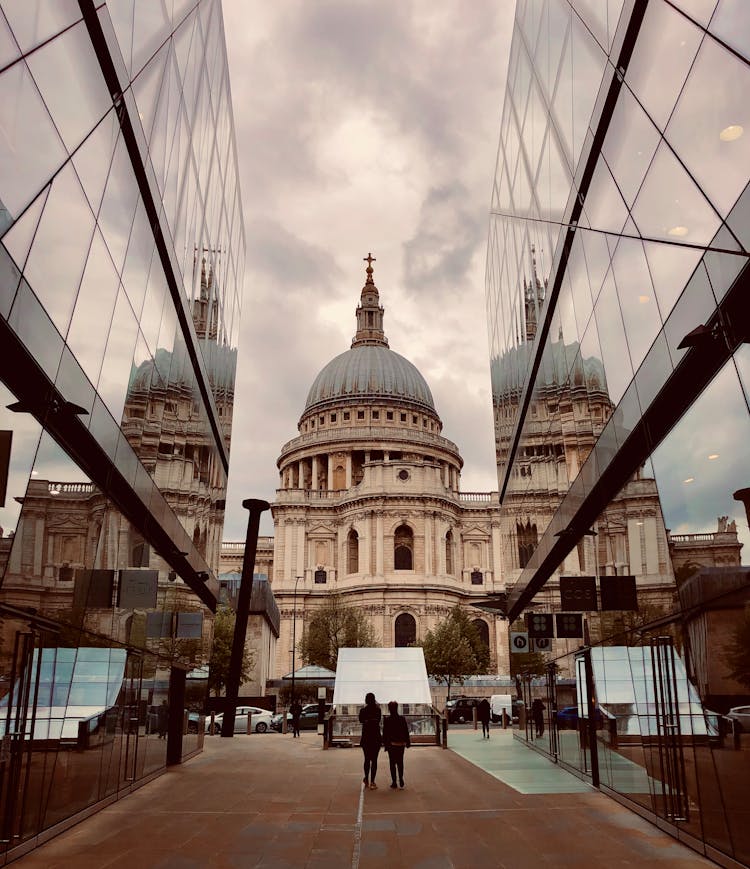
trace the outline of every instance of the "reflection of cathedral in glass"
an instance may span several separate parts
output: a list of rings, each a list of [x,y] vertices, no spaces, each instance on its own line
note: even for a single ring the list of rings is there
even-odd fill
[[[659,825],[717,859],[750,863],[744,798],[748,745],[738,732],[739,712],[750,704],[748,660],[750,581],[750,486],[750,320],[748,316],[748,129],[745,90],[750,83],[750,6],[728,2],[601,4],[556,0],[541,4],[518,0],[490,214],[486,286],[498,474],[506,553],[514,560],[508,572],[508,615],[516,623],[530,612],[555,615],[555,638],[543,637],[551,651],[536,684],[528,671],[520,686],[526,704],[543,695],[549,711],[544,737],[524,734],[540,750],[658,820]],[[575,626],[578,647],[563,648],[566,625]]]
[[[0,732],[8,733],[8,720],[23,738],[10,741],[8,773],[0,778],[0,839],[9,849],[105,799],[126,793],[144,779],[202,747],[203,668],[208,658],[218,593],[219,546],[224,513],[244,260],[244,237],[221,6],[218,0],[201,0],[197,4],[173,3],[147,19],[118,4],[59,8],[43,36],[33,12],[20,8],[7,18],[15,35],[0,74],[0,201],[0,341],[4,349],[0,387],[0,641]],[[51,778],[43,772],[54,752],[64,752]]]

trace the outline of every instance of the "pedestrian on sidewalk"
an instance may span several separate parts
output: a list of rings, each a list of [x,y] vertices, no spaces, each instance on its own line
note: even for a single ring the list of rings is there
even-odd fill
[[[541,737],[544,732],[544,713],[546,706],[540,698],[535,698],[532,703],[532,717],[535,727],[536,733],[536,737]]]
[[[487,698],[483,698],[478,705],[477,710],[477,715],[478,719],[482,724],[483,738],[490,739],[490,729],[491,707]]]
[[[167,700],[165,698],[157,710],[157,719],[158,739],[166,739],[168,724],[168,719],[169,713]]]
[[[404,716],[398,713],[398,704],[395,700],[388,702],[389,716],[384,719],[383,726],[383,744],[389,756],[390,771],[392,782],[390,786],[393,790],[397,788],[397,774],[399,787],[404,789],[404,753],[406,748],[410,746],[410,737],[408,725]]]
[[[302,707],[298,700],[295,698],[290,708],[290,712],[292,717],[293,738],[300,736],[300,718],[302,711]]]
[[[378,755],[382,744],[382,740],[380,727],[381,711],[372,692],[367,692],[365,699],[365,706],[359,710],[359,720],[362,725],[360,744],[364,754],[364,786],[368,788],[368,776],[369,778],[369,788],[374,790],[377,786],[375,782],[377,771]]]

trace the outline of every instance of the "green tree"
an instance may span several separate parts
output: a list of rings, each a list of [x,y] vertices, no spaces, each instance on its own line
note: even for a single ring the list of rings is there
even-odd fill
[[[433,631],[428,631],[422,643],[427,673],[439,682],[447,684],[449,700],[452,683],[457,682],[461,685],[467,676],[486,672],[489,665],[489,650],[468,615],[460,606],[456,606],[446,618],[438,624]]]
[[[208,689],[215,696],[219,696],[225,687],[228,677],[235,626],[235,612],[228,607],[220,606],[217,610],[214,625],[214,634],[208,681]],[[254,658],[251,652],[245,648],[243,655],[240,679],[241,684],[249,679],[254,663]]]
[[[372,626],[362,610],[345,604],[340,595],[334,593],[329,595],[321,607],[315,611],[308,621],[299,645],[300,658],[306,663],[325,667],[335,671],[340,648],[373,647],[378,646]]]
[[[727,675],[738,682],[750,691],[750,612],[746,611],[735,627],[730,636],[730,642],[724,648],[724,662],[729,669]]]

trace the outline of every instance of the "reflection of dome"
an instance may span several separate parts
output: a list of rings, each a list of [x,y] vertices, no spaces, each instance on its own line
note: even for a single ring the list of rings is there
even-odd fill
[[[536,382],[538,390],[558,389],[566,385],[571,386],[584,385],[591,391],[607,392],[605,371],[601,360],[595,357],[582,357],[580,344],[576,342],[566,344],[560,340],[547,345],[541,363]],[[532,343],[523,343],[516,347],[512,348],[500,357],[492,360],[491,370],[493,394],[497,398],[507,395],[520,396],[531,359]]]
[[[305,412],[323,405],[338,403],[343,399],[391,398],[419,405],[434,411],[434,404],[430,389],[418,369],[404,357],[384,346],[374,345],[359,345],[337,356],[322,369],[311,386],[305,406]]]

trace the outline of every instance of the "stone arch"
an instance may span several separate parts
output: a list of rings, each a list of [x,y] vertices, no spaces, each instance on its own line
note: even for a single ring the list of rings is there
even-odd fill
[[[486,621],[480,618],[475,618],[472,622],[481,640],[489,649],[490,647],[490,640],[489,627]]]
[[[454,544],[452,531],[449,529],[446,534],[445,541],[445,558],[446,572],[449,576],[454,574],[454,560],[453,558]]]
[[[394,533],[394,570],[413,570],[414,558],[414,535],[412,529],[405,523],[398,526]]]
[[[359,572],[359,537],[357,531],[352,527],[347,534],[347,574],[355,574]]]
[[[402,613],[397,616],[394,625],[394,646],[398,648],[413,645],[416,641],[416,633],[417,625],[415,617],[409,613]]]

